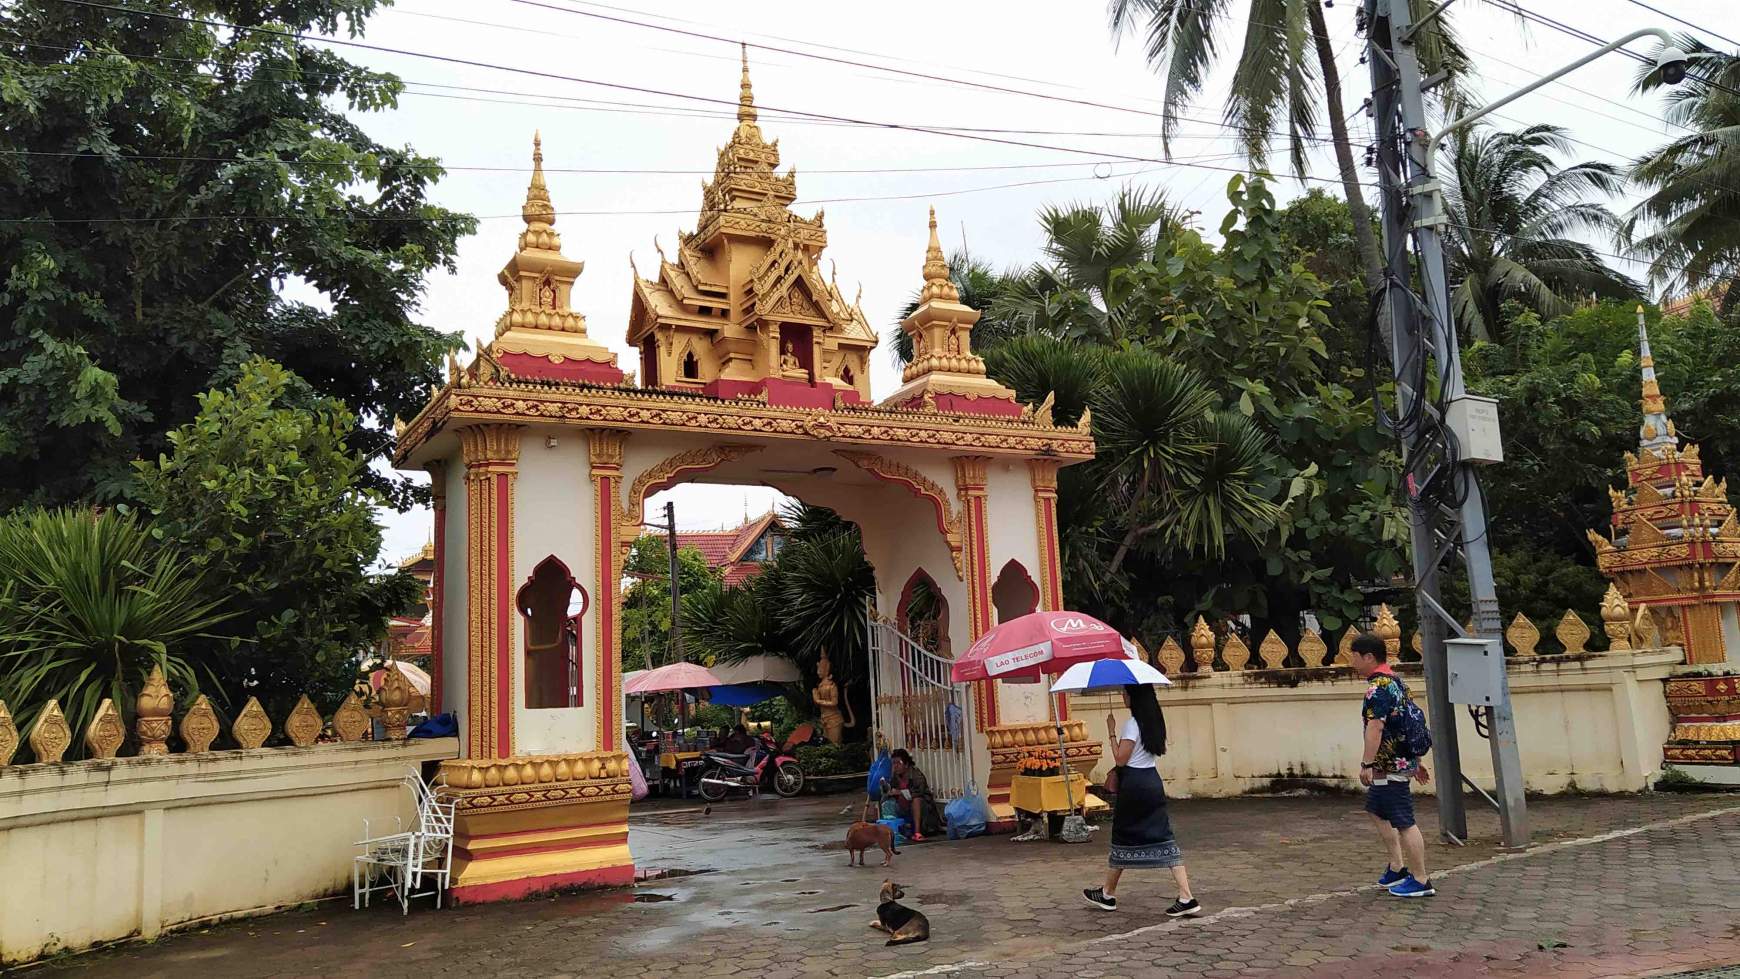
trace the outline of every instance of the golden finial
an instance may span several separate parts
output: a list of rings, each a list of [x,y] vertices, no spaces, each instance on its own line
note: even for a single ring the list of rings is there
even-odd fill
[[[921,303],[933,300],[940,300],[948,302],[959,302],[959,292],[950,279],[948,265],[938,237],[935,210],[931,206],[929,214],[929,239],[923,269],[925,283],[920,296]]]
[[[746,42],[740,44],[741,58],[741,71],[739,105],[737,117],[740,123],[754,123],[757,119],[757,112],[755,107],[747,57],[747,47]]]
[[[631,249],[628,255],[628,260],[631,268],[631,272],[637,279],[639,278],[638,269],[635,262],[633,250]]]
[[[534,166],[525,201],[522,207],[522,217],[528,226],[534,226],[538,224],[551,225],[555,224],[555,215],[548,190],[543,170],[543,158],[541,150],[541,132],[535,130],[533,160]]]

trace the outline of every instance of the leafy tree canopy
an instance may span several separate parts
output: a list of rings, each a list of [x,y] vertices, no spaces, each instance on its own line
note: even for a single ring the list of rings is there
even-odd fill
[[[254,694],[278,717],[304,692],[325,710],[337,704],[355,680],[361,656],[383,640],[389,617],[415,604],[423,586],[410,573],[370,574],[381,548],[381,531],[373,516],[380,497],[358,483],[367,463],[348,443],[354,420],[338,401],[316,397],[282,367],[257,358],[243,364],[235,388],[200,394],[198,416],[168,435],[171,453],[136,467],[142,503],[155,515],[153,534],[200,572],[205,586],[235,618],[226,623],[230,638],[189,641],[217,678],[221,697],[234,708]]]
[[[413,319],[427,272],[452,266],[457,241],[476,227],[473,219],[428,204],[428,191],[443,172],[428,157],[373,141],[346,113],[392,108],[402,87],[397,78],[351,65],[329,50],[275,34],[213,26],[205,21],[294,32],[360,30],[378,0],[165,0],[133,15],[48,0],[22,0],[0,7],[0,191],[7,203],[0,245],[0,510],[23,503],[121,498],[133,477],[130,461],[164,451],[168,433],[193,417],[199,392],[236,383],[250,358],[267,356],[306,380],[308,393],[339,400],[354,424],[347,438],[366,457],[379,457],[391,446],[390,420],[417,411],[438,378],[441,356],[462,342]],[[412,500],[409,484],[364,473],[400,506]],[[312,287],[320,299],[300,302],[281,291],[292,282]]]
[[[632,546],[625,567],[626,574],[633,579],[624,591],[623,614],[623,670],[638,670],[671,662],[670,641],[671,618],[669,549],[666,539],[659,535],[642,535]],[[704,556],[692,546],[677,550],[679,594],[685,599],[718,586],[720,573],[709,566]],[[685,650],[696,647],[695,636],[685,635]]]

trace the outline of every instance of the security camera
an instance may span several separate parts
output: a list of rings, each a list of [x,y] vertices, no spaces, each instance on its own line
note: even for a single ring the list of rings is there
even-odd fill
[[[1684,80],[1687,73],[1688,57],[1686,53],[1675,45],[1663,47],[1656,57],[1656,65],[1665,84],[1676,85]]]

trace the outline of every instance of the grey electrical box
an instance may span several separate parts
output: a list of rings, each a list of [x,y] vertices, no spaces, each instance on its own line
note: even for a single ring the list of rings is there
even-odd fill
[[[1504,461],[1497,400],[1464,394],[1449,403],[1444,421],[1457,440],[1461,459],[1467,462],[1483,464],[1499,463]]]
[[[1505,667],[1501,639],[1453,638],[1446,641],[1446,651],[1449,699],[1453,703],[1486,706],[1494,706],[1505,698]]]

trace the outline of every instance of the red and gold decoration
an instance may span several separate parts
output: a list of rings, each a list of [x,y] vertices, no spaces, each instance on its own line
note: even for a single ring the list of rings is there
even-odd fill
[[[987,466],[989,459],[982,456],[955,456],[953,460],[955,481],[964,528],[969,616],[969,643],[975,641],[992,627],[992,611],[986,511],[988,480]],[[998,723],[998,703],[996,683],[988,679],[980,682],[976,699],[978,730],[984,731]]]
[[[466,474],[468,538],[467,573],[468,610],[467,629],[469,674],[467,679],[466,732],[468,757],[480,758],[505,756],[512,751],[512,699],[510,693],[510,662],[514,523],[514,488],[522,432],[518,426],[485,424],[462,427],[458,431]]]
[[[1600,569],[1612,579],[1631,606],[1648,612],[1666,644],[1683,647],[1689,664],[1716,664],[1740,657],[1740,525],[1728,500],[1726,482],[1704,473],[1697,444],[1682,445],[1658,383],[1641,306],[1638,312],[1643,418],[1638,452],[1625,454],[1629,488],[1612,493],[1611,536],[1590,532]]]
[[[1673,720],[1671,737],[1664,750],[1665,762],[1680,764],[1740,764],[1740,676],[1670,678],[1665,687],[1666,702]]]
[[[627,843],[627,817],[631,791],[627,754],[620,752],[590,752],[444,761],[438,779],[457,802],[454,840],[453,897],[457,903],[506,900],[557,887],[626,885],[634,880],[634,867]]]
[[[1077,804],[1090,812],[1105,807],[1105,802],[1085,793],[1086,781],[1100,761],[1103,748],[1101,742],[1089,739],[1084,720],[1062,720],[1064,741],[1062,758],[1058,754],[1056,725],[1051,721],[1042,721],[994,726],[986,732],[991,764],[987,787],[987,801],[997,822],[1014,821],[1016,808],[1028,808],[1016,804],[1012,797],[1015,780],[1023,775],[1022,766],[1029,759],[1040,758],[1056,766],[1059,761],[1081,780],[1072,792]],[[1054,794],[1061,799],[1064,795],[1062,780],[1054,770],[1050,775],[1056,783]],[[1036,774],[1027,777],[1048,777]]]
[[[600,573],[595,594],[599,655],[595,657],[597,682],[600,692],[597,716],[597,745],[615,745],[623,736],[615,706],[621,702],[619,642],[622,598],[620,583],[627,551],[621,539],[631,526],[638,533],[639,509],[630,517],[617,511],[616,502],[622,474],[623,451],[627,433],[611,429],[588,431],[588,458],[593,491],[593,510],[597,523],[594,534],[595,556]]]

